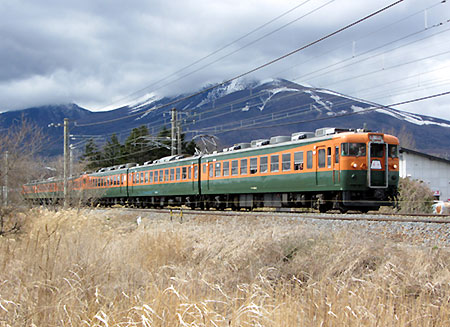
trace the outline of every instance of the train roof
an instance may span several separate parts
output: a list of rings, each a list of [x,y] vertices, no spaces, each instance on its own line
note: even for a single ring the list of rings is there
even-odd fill
[[[273,148],[283,146],[290,146],[300,144],[306,144],[329,139],[338,134],[343,134],[366,133],[370,131],[359,129],[360,130],[354,129],[328,127],[318,129],[314,132],[299,132],[293,133],[289,136],[275,136],[268,139],[262,139],[254,140],[248,143],[239,143],[232,146],[233,147],[226,148],[221,151],[216,151],[211,154],[204,155],[205,158],[232,154]]]

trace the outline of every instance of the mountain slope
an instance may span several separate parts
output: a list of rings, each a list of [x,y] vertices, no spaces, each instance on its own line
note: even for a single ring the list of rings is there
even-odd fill
[[[216,136],[222,146],[243,142],[301,131],[311,131],[326,126],[360,128],[364,126],[372,130],[398,133],[401,131],[415,141],[417,150],[436,155],[449,156],[450,121],[400,111],[351,97],[328,90],[307,87],[286,80],[276,79],[257,82],[237,80],[215,88],[193,96],[180,95],[173,97],[160,98],[156,96],[140,99],[133,104],[105,112],[91,112],[74,105],[41,107],[0,114],[0,127],[6,128],[22,115],[33,121],[54,138],[62,133],[55,128],[51,131],[47,124],[62,122],[64,117],[76,122],[76,126],[71,126],[74,135],[101,135],[124,132],[120,137],[125,138],[131,128],[146,124],[152,134],[156,134],[163,125],[170,129],[170,108],[176,107],[182,122],[182,128],[189,138],[199,134],[207,134]],[[63,147],[57,143],[51,153],[56,153]],[[84,126],[97,122],[108,122],[94,125]]]

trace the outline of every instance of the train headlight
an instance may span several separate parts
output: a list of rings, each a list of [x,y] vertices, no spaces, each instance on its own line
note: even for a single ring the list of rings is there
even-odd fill
[[[357,168],[357,163],[354,162],[350,165],[354,168]]]
[[[398,167],[395,163],[393,166],[394,169],[397,169]]]

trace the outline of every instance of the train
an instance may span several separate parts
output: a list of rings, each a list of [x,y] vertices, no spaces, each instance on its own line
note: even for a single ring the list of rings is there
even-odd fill
[[[365,212],[378,209],[382,206],[394,206],[398,192],[399,172],[399,141],[395,136],[363,129],[348,129],[325,127],[312,132],[298,132],[288,136],[279,136],[242,143],[208,154],[190,156],[174,155],[140,165],[128,164],[102,168],[97,171],[70,178],[68,182],[68,195],[72,201],[108,206],[117,204],[138,207],[155,207],[186,206],[193,209],[242,210],[252,210],[256,208],[292,208],[303,207],[314,208],[322,212],[337,210],[344,213],[350,210]],[[23,185],[22,194],[27,201],[40,204],[61,202],[64,198],[64,183],[62,179],[51,178],[46,180],[33,181]]]

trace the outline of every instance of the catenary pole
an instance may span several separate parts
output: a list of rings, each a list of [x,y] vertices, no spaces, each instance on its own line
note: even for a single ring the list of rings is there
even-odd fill
[[[172,156],[175,155],[175,151],[176,147],[175,145],[176,141],[176,131],[177,121],[176,108],[172,108],[171,111],[171,154]]]
[[[7,206],[8,204],[8,177],[9,171],[8,156],[9,154],[7,150],[5,153],[5,173],[4,184],[5,182],[4,191],[4,206]]]
[[[69,119],[65,117],[64,122],[64,207],[68,207],[68,181],[70,156],[69,143]]]

